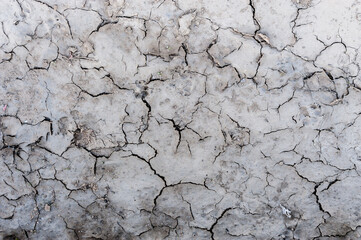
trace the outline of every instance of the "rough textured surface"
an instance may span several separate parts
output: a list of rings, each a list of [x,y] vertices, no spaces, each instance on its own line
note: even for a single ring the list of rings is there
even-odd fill
[[[59,239],[183,240],[198,239],[228,240],[243,239],[361,239],[361,117],[361,75],[360,71],[361,41],[361,2],[357,0],[99,0],[1,0],[0,8],[0,239],[29,239],[36,240]]]

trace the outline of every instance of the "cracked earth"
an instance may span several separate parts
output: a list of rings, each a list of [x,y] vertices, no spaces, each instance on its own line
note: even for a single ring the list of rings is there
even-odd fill
[[[361,239],[361,75],[360,71],[361,49],[361,0],[69,0],[0,0],[0,239],[9,240],[76,239],[167,240],[304,239]]]

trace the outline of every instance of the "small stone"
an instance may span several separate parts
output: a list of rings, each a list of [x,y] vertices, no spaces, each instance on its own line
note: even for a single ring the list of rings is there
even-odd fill
[[[48,212],[52,209],[51,208],[50,205],[46,204],[45,205],[44,210]]]

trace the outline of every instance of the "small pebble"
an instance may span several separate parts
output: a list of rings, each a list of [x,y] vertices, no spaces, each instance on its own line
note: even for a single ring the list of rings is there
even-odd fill
[[[47,204],[45,204],[44,210],[48,212],[51,210],[50,206]]]

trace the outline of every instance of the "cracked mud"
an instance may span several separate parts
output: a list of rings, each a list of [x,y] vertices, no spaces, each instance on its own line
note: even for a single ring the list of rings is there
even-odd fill
[[[1,0],[0,8],[0,239],[9,240],[76,239],[167,240],[304,239],[361,239],[361,75],[360,71],[361,49],[361,1],[354,0],[107,0]]]

